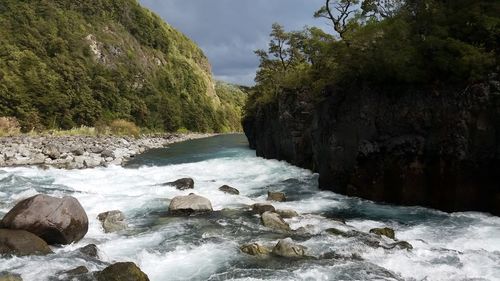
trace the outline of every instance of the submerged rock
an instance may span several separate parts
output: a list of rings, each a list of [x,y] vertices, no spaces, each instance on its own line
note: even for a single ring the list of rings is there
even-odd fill
[[[13,255],[17,256],[38,255],[44,255],[52,253],[52,251],[49,247],[46,242],[37,236],[27,231],[22,230],[18,230],[0,229],[0,255]]]
[[[106,233],[118,232],[127,228],[127,225],[124,220],[125,220],[125,216],[124,215],[121,211],[117,210],[112,210],[114,211],[110,211],[102,213],[98,215],[98,220],[101,221],[102,226]]]
[[[401,249],[412,250],[413,248],[413,246],[409,243],[405,241],[399,241],[388,245],[389,250],[390,249],[397,248]]]
[[[306,247],[305,247],[301,245],[295,244],[291,238],[287,238],[279,241],[274,248],[273,247],[272,253],[279,256],[289,258],[300,258],[305,257],[305,253]]]
[[[395,233],[393,229],[385,227],[386,228],[375,228],[370,230],[369,232],[375,234],[382,236],[385,236],[391,239],[395,239]]]
[[[283,218],[289,218],[298,217],[299,215],[296,211],[289,209],[279,209],[275,211]]]
[[[244,253],[254,256],[268,255],[270,252],[270,250],[268,248],[257,243],[253,243],[251,244],[247,244],[240,247],[240,250]]]
[[[284,231],[291,231],[290,227],[283,219],[279,214],[272,212],[266,211],[268,212],[264,212],[261,216],[261,220],[264,226],[277,230]]]
[[[70,197],[57,198],[46,195],[36,195],[20,202],[4,216],[1,224],[6,228],[11,229],[26,230],[38,236],[43,239],[49,244],[68,244],[79,241],[84,237],[88,230],[88,218],[84,210],[76,198]]]
[[[80,266],[73,269],[66,271],[62,272],[62,274],[65,274],[69,276],[70,277],[81,275],[89,273],[89,271],[87,267],[83,266]]]
[[[137,265],[131,262],[120,262],[109,266],[103,270],[99,272],[95,273],[95,276],[98,281],[149,281],[148,276],[143,272],[141,270]]]
[[[23,280],[20,275],[9,273],[0,273],[0,281],[23,281]]]
[[[332,235],[346,237],[352,237],[356,235],[350,232],[343,231],[335,228],[330,228],[325,230],[326,232]]]
[[[231,187],[227,185],[222,185],[224,186],[219,187],[219,190],[225,193],[236,195],[239,195],[240,194],[239,190],[238,190],[235,188]]]
[[[213,211],[212,205],[209,199],[192,193],[187,196],[178,196],[173,198],[170,203],[169,208],[169,213],[176,215],[188,215],[193,213],[208,212]]]
[[[163,185],[172,186],[173,186],[180,190],[194,189],[194,180],[191,178],[183,178],[172,182],[168,182]]]
[[[252,211],[255,213],[260,215],[264,213],[265,212],[269,211],[271,212],[275,212],[275,210],[274,206],[271,205],[266,203],[256,203],[252,205]]]
[[[274,201],[282,202],[286,201],[286,197],[285,193],[281,192],[268,192],[268,196],[267,200]]]

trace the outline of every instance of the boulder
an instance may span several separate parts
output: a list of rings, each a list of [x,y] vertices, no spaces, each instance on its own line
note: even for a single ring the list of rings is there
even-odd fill
[[[176,215],[188,215],[193,213],[208,212],[214,211],[213,210],[211,203],[206,197],[199,196],[192,193],[187,196],[178,196],[173,198],[170,203],[169,208],[169,213]]]
[[[291,238],[287,238],[279,241],[274,248],[273,247],[272,253],[278,256],[289,258],[301,258],[305,256],[305,253],[306,247],[296,244],[295,244]]]
[[[59,158],[61,154],[58,147],[54,145],[48,145],[43,151],[43,153],[53,160]]]
[[[23,281],[23,280],[20,275],[9,273],[0,273],[0,281]]]
[[[99,214],[97,218],[101,223],[105,233],[109,233],[116,232],[123,230],[127,228],[127,225],[124,220],[125,220],[125,216],[124,215],[121,211],[117,210],[112,210],[114,211],[110,211]]]
[[[9,229],[26,230],[38,236],[43,239],[49,244],[70,244],[78,241],[84,237],[88,230],[88,218],[84,210],[78,201],[73,197],[68,196],[61,198],[57,198],[46,195],[37,195],[21,201],[11,210],[5,215],[1,223],[3,227]]]
[[[268,192],[268,196],[267,200],[271,201],[275,201],[282,202],[286,201],[286,197],[285,193],[281,192]]]
[[[289,218],[298,217],[299,215],[296,211],[289,209],[279,209],[275,211],[283,218]]]
[[[99,255],[98,254],[99,251],[97,246],[94,244],[90,244],[78,249],[78,251],[87,256],[94,258],[98,258]]]
[[[395,239],[395,233],[393,229],[385,227],[386,228],[375,228],[370,230],[369,232],[377,235],[384,236],[385,236],[391,239]]]
[[[272,212],[266,211],[268,212],[264,212],[261,216],[261,220],[264,226],[271,228],[275,230],[285,231],[289,231],[291,230],[289,225],[285,222],[279,214]]]
[[[172,182],[168,182],[163,185],[173,186],[180,190],[194,189],[194,180],[191,178],[183,178]]]
[[[254,256],[268,255],[270,252],[270,250],[268,248],[261,245],[257,243],[253,243],[251,244],[247,244],[240,247],[240,249],[243,253]]]
[[[239,190],[238,190],[235,188],[231,187],[227,185],[222,185],[224,186],[219,187],[219,190],[225,193],[236,195],[239,195],[240,194]]]
[[[252,205],[252,211],[255,213],[260,215],[264,213],[265,212],[269,211],[271,212],[275,212],[275,207],[269,204],[261,203],[257,203]]]
[[[107,149],[103,151],[102,150],[101,156],[104,158],[110,158],[114,159],[115,157],[115,155],[113,151],[108,149]]]
[[[52,253],[51,249],[49,247],[46,242],[37,236],[29,232],[22,230],[18,230],[0,229],[0,255],[13,255],[17,256],[38,255],[44,255]]]
[[[98,281],[149,281],[148,276],[143,272],[141,270],[137,265],[131,262],[120,262],[109,266],[103,270],[96,273],[95,276]]]

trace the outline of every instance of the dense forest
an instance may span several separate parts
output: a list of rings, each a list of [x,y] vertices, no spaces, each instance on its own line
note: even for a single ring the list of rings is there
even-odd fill
[[[78,126],[92,126],[118,119],[125,119],[151,131],[166,131],[187,130],[203,132],[237,131],[241,129],[239,119],[244,93],[236,87],[216,85],[212,79],[210,64],[200,49],[188,38],[165,23],[156,15],[140,6],[136,0],[106,0],[90,1],[68,0],[5,0],[0,2],[0,91],[0,116],[17,117],[24,131],[51,129],[66,129]],[[220,96],[215,90],[221,90]]]
[[[498,71],[500,40],[500,2],[493,0],[365,0],[344,0],[328,1],[313,15],[331,24],[331,29],[326,31],[312,26],[304,30],[287,32],[280,24],[273,24],[269,49],[255,51],[261,62],[256,79],[257,84],[247,106],[246,114],[251,115],[263,104],[275,101],[277,96],[285,92],[308,92],[311,98],[322,98],[329,88],[334,88],[338,91],[360,84],[394,93],[412,87],[436,89],[445,84],[465,85],[487,79],[488,75]]]

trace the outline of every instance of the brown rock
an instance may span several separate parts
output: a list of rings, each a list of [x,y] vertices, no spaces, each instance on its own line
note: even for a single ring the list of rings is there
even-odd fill
[[[277,230],[284,231],[289,231],[291,230],[288,224],[283,220],[279,214],[272,212],[267,211],[269,212],[265,212],[261,215],[261,219],[264,226]]]
[[[131,262],[121,262],[109,266],[103,270],[95,274],[96,279],[99,281],[149,281],[148,276],[143,272],[140,269],[137,265]]]
[[[165,183],[164,185],[174,186],[175,187],[180,190],[194,189],[194,180],[191,178],[183,178],[172,182]]]
[[[281,192],[268,192],[268,196],[267,200],[274,201],[282,202],[286,201],[286,197],[285,193]]]
[[[88,218],[84,210],[78,201],[72,197],[57,198],[45,195],[36,195],[20,202],[11,210],[5,215],[1,223],[4,228],[29,231],[43,239],[49,244],[69,244],[78,241],[84,237],[88,230]]]
[[[271,212],[275,212],[275,207],[269,204],[261,203],[257,203],[253,205],[252,206],[252,211],[255,213],[260,215],[264,213],[265,212],[269,211]]]
[[[38,255],[44,255],[52,253],[46,242],[37,236],[29,232],[22,230],[18,230],[0,229],[0,255],[13,255],[17,256]]]
[[[385,236],[391,239],[395,239],[395,233],[393,229],[385,227],[386,228],[375,228],[370,230],[369,232],[375,234],[382,236]]]
[[[253,243],[251,244],[247,244],[240,247],[240,250],[244,253],[254,256],[268,255],[270,252],[271,251],[267,248],[257,243]]]
[[[219,187],[219,190],[225,193],[236,195],[239,195],[240,194],[239,190],[238,190],[235,188],[231,187],[227,185],[222,185],[224,186]]]

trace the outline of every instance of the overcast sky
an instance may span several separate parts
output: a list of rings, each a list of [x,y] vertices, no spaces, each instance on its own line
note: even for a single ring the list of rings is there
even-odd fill
[[[284,25],[287,30],[296,30],[306,26],[325,26],[326,22],[322,20],[313,18],[314,11],[324,4],[324,0],[138,0],[145,6],[157,13],[170,24],[191,38],[202,48],[212,64],[214,74],[217,79],[229,82],[252,86],[258,64],[258,60],[252,51],[260,48],[267,49],[271,27],[274,21]]]

